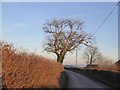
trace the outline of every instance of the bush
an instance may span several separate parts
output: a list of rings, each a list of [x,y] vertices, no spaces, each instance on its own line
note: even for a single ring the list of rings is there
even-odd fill
[[[3,88],[43,88],[41,87],[48,88],[52,88],[59,87],[59,82],[60,74],[63,70],[63,68],[61,64],[54,61],[50,61],[50,60],[43,57],[35,54],[33,53],[28,52],[21,50],[15,49],[13,45],[12,44],[4,43],[6,42],[1,42],[2,58],[2,80]]]

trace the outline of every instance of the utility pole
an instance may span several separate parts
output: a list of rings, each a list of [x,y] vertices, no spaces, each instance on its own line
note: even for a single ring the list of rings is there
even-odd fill
[[[77,48],[76,50],[76,68],[77,66]]]

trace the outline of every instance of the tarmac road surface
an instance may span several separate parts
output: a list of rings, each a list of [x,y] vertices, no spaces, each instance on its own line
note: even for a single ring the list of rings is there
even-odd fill
[[[67,76],[67,80],[66,87],[69,88],[111,88],[101,83],[89,78],[85,76],[74,72],[69,70],[65,70],[66,76]]]

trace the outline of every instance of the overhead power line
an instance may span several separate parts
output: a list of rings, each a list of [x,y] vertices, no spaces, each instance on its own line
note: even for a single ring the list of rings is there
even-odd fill
[[[120,1],[119,1],[111,11],[107,16],[102,22],[99,26],[95,31],[93,34],[93,35],[97,34],[95,33],[98,32],[103,25],[113,12],[117,7],[119,5]]]

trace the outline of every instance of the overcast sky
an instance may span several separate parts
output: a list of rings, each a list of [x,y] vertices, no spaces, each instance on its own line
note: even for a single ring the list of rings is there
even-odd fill
[[[28,49],[32,51],[36,51],[37,53],[42,55],[48,58],[54,59],[57,57],[53,54],[47,53],[43,50],[43,44],[45,40],[45,34],[42,29],[42,27],[46,20],[50,20],[54,18],[58,19],[63,18],[73,18],[78,19],[85,22],[84,29],[86,31],[90,33],[93,33],[98,27],[105,18],[111,11],[113,8],[117,3],[115,2],[90,2],[64,3],[66,2],[60,3],[50,3],[34,2],[28,3],[30,2],[18,3],[4,3],[6,2],[2,3],[2,28],[3,32],[2,37],[3,35],[3,40],[5,40],[9,42],[13,42],[16,47],[22,47]],[[116,8],[115,10],[102,27],[95,35],[97,44],[96,44],[101,52],[106,56],[113,59],[117,61],[118,59],[118,9]],[[75,64],[75,53],[68,53],[65,59],[64,65],[65,64]],[[78,53],[78,64],[83,64],[84,62],[81,55],[83,53],[84,49],[82,48]]]

